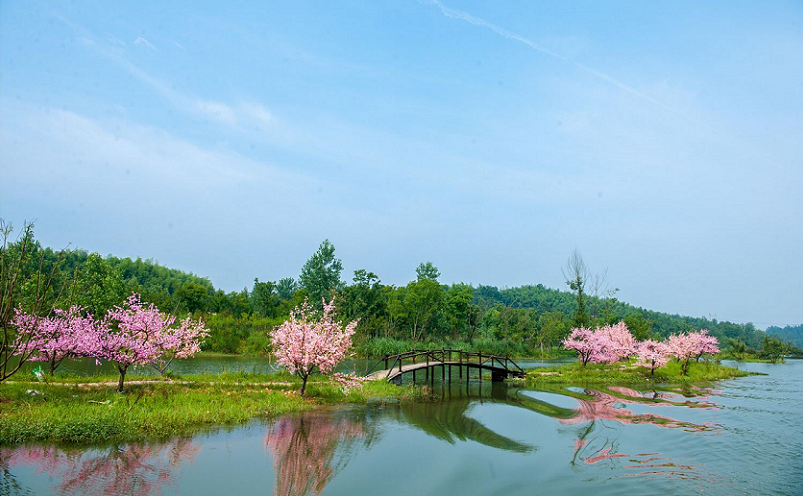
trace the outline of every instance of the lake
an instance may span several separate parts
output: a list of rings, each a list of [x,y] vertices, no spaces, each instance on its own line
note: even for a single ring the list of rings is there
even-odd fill
[[[173,361],[169,367],[172,372],[181,375],[217,374],[223,372],[242,372],[268,374],[281,370],[281,366],[277,365],[275,359],[271,360],[264,357],[224,355],[219,356],[211,355],[201,355],[191,358]],[[110,375],[116,376],[118,372],[115,364],[108,362],[97,365],[94,358],[84,358],[77,360],[66,360],[56,369],[56,378],[60,374],[73,374],[81,376]],[[353,372],[362,375],[379,363],[377,359],[354,359],[343,361],[336,369],[340,372]],[[575,358],[562,358],[550,360],[526,359],[516,359],[516,363],[524,369],[537,367],[552,366],[556,364],[573,362]],[[30,361],[25,363],[20,371],[13,378],[18,380],[27,374],[30,378],[31,371],[40,366],[45,373],[49,367],[47,363]],[[156,369],[150,366],[133,366],[129,369],[128,374],[147,375],[158,375]]]
[[[790,361],[785,364],[727,364],[769,374],[722,381],[712,387],[608,388],[556,387],[529,389],[490,381],[434,385],[438,397],[430,402],[403,405],[389,399],[362,406],[333,407],[209,432],[170,442],[67,448],[47,444],[0,448],[0,494],[133,494],[140,495],[259,494],[298,495],[449,494],[471,495],[594,494],[684,495],[689,494],[752,494],[803,495],[803,361]]]

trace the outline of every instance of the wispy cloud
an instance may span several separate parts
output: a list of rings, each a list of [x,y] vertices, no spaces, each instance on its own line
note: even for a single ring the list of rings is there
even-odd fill
[[[127,47],[126,43],[121,40],[110,33],[107,32],[106,35],[107,40],[111,43],[120,46],[124,48],[128,48]]]
[[[237,121],[237,117],[234,110],[228,105],[219,102],[198,100],[194,105],[197,111],[217,121],[230,126],[236,125]]]
[[[277,121],[272,113],[261,104],[248,102],[229,104],[200,98],[180,92],[171,84],[147,72],[127,58],[126,44],[111,34],[106,32],[107,43],[96,37],[84,27],[74,23],[60,14],[54,13],[54,16],[72,28],[78,35],[77,39],[85,46],[113,62],[119,67],[143,83],[159,96],[181,111],[204,119],[208,119],[230,127],[241,125],[247,126],[250,131],[256,125],[262,132]],[[143,37],[139,37],[132,43],[159,52],[155,46]],[[174,45],[184,50],[182,45],[173,40]]]
[[[523,44],[534,50],[570,64],[579,69],[628,93],[658,106],[666,110],[677,113],[675,109],[657,100],[603,72],[574,61],[527,38],[509,30],[463,11],[447,7],[438,0],[422,0],[423,2],[436,5],[443,15],[450,18],[461,20],[470,24],[488,29],[506,38]]]
[[[159,52],[159,50],[150,42],[146,39],[142,37],[139,37],[134,40],[133,44],[136,45],[140,45],[144,46],[153,51]]]

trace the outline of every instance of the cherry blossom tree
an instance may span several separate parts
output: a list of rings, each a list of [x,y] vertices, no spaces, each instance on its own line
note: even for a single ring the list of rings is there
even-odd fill
[[[131,365],[153,365],[160,373],[164,373],[173,359],[191,357],[200,350],[200,340],[209,334],[200,318],[197,322],[188,317],[178,327],[174,327],[176,317],[162,312],[153,304],[146,305],[140,301],[139,295],[134,293],[127,300],[125,304],[109,310],[105,318],[97,326],[93,338],[85,341],[87,356],[108,360],[116,363],[120,376],[118,384],[118,391],[122,391],[127,370]]]
[[[650,369],[650,375],[654,376],[655,369],[662,367],[670,360],[670,348],[664,343],[648,339],[638,343],[638,355],[640,364]]]
[[[670,348],[670,354],[678,359],[682,364],[682,375],[686,375],[690,359],[694,357],[698,360],[703,354],[713,354],[719,352],[718,340],[714,337],[710,335],[707,329],[700,330],[702,331],[683,334],[671,335],[667,341],[667,344]]]
[[[719,343],[716,337],[710,335],[708,329],[701,329],[698,333],[694,333],[698,341],[699,347],[699,352],[696,358],[697,362],[703,354],[715,354],[720,352]]]
[[[351,346],[351,338],[355,332],[358,321],[353,321],[344,326],[334,319],[335,308],[334,299],[330,302],[323,301],[323,310],[319,317],[314,317],[307,301],[292,311],[289,319],[271,332],[271,340],[278,363],[286,367],[289,372],[299,375],[302,379],[300,393],[303,397],[309,376],[317,371],[327,374],[334,370],[337,364],[344,359]]]
[[[578,357],[583,367],[593,359],[598,349],[597,338],[593,331],[582,326],[578,328],[572,328],[571,333],[567,338],[562,341],[563,346],[567,349],[575,350],[578,354]]]
[[[637,345],[635,340],[624,322],[620,322],[614,325],[606,325],[598,328],[594,331],[598,335],[597,342],[599,349],[595,360],[602,363],[613,363],[628,358],[637,353]]]
[[[161,351],[160,355],[151,364],[163,376],[174,359],[190,358],[200,351],[200,341],[209,335],[209,331],[205,327],[202,319],[194,320],[189,317],[182,321],[178,327],[171,326],[175,318],[171,317],[169,326],[164,328],[154,336],[154,342]]]
[[[86,355],[86,343],[95,332],[95,321],[91,314],[83,315],[84,308],[74,305],[67,310],[53,308],[51,317],[41,317],[16,309],[12,324],[16,326],[18,331],[15,347],[15,354],[29,356],[31,361],[41,361],[48,362],[51,377],[63,360],[78,358]]]
[[[174,318],[162,313],[152,304],[146,307],[140,300],[138,294],[132,294],[123,306],[118,306],[109,310],[105,318],[99,324],[93,339],[87,343],[89,355],[99,359],[104,359],[116,363],[120,376],[117,390],[123,392],[125,374],[131,365],[145,365],[153,362],[161,356],[162,350],[159,345],[160,335],[166,327],[173,323]]]
[[[578,352],[580,362],[585,367],[587,363],[614,363],[636,353],[636,342],[624,322],[613,325],[607,325],[593,329],[581,328],[573,328],[569,337],[563,340],[562,344],[568,349],[572,349]]]
[[[700,348],[699,339],[693,334],[677,334],[669,336],[666,343],[670,351],[670,355],[678,359],[682,365],[682,370],[681,375],[686,375],[690,358],[697,356]]]

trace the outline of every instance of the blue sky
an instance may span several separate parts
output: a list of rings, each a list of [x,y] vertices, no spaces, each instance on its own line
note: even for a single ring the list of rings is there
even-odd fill
[[[107,254],[148,258],[205,276],[227,291],[251,286],[254,276],[266,281],[295,275],[325,237],[334,242],[349,280],[353,270],[366,267],[388,284],[406,284],[420,261],[431,260],[442,272],[441,281],[508,286],[537,283],[564,289],[560,268],[576,247],[594,272],[604,272],[623,300],[651,309],[767,325],[803,323],[803,9],[800,2],[477,2],[400,0],[385,2],[128,2],[0,2],[0,216],[17,224],[35,218],[37,237],[46,245],[75,247]]]

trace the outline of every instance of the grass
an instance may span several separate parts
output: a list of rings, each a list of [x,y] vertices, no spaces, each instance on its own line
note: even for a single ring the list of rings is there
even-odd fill
[[[419,389],[395,386],[384,381],[367,383],[361,390],[352,390],[346,395],[322,376],[310,380],[305,398],[299,397],[300,381],[289,374],[282,376],[235,373],[210,376],[190,376],[170,381],[148,377],[132,377],[124,393],[115,392],[116,377],[69,378],[57,377],[58,383],[41,383],[5,382],[0,385],[0,445],[27,442],[93,443],[102,442],[129,442],[189,435],[218,426],[240,424],[255,418],[272,418],[282,414],[314,408],[321,405],[341,403],[363,403],[375,398],[415,399],[424,393]],[[35,390],[42,394],[30,394],[27,390]],[[148,382],[134,383],[144,378]]]
[[[681,364],[677,362],[671,362],[664,367],[656,370],[653,377],[647,368],[638,366],[632,363],[607,365],[603,364],[589,364],[584,368],[578,361],[574,363],[555,367],[540,368],[528,371],[524,381],[529,384],[620,385],[655,384],[679,384],[706,382],[758,374],[720,365],[714,362],[691,362],[686,375],[681,375]]]

